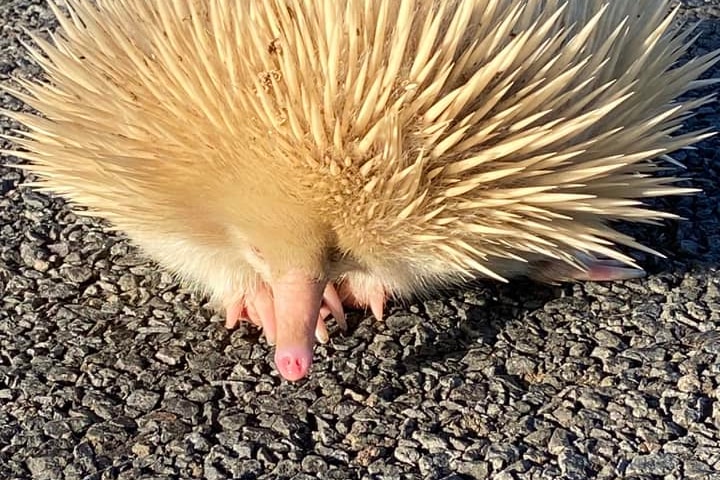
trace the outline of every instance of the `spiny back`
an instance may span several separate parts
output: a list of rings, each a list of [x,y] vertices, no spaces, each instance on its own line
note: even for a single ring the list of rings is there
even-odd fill
[[[336,202],[327,204],[329,218],[343,218],[337,228],[343,248],[387,261],[389,251],[405,251],[494,274],[482,261],[489,257],[516,258],[539,254],[572,261],[577,250],[633,263],[631,259],[612,250],[608,240],[643,248],[603,224],[608,219],[651,221],[673,215],[647,210],[637,198],[695,191],[671,186],[676,178],[656,178],[649,175],[660,168],[648,160],[705,138],[700,132],[671,137],[691,110],[709,99],[675,102],[679,94],[711,82],[694,81],[717,60],[717,51],[680,67],[675,65],[688,48],[691,29],[679,34],[670,29],[673,19],[664,0],[630,2],[512,0],[464,2],[291,2],[258,9],[261,33],[243,56],[264,69],[260,77],[268,80],[254,104],[255,111],[294,145],[301,139],[309,155],[305,158]],[[271,38],[267,50],[256,42]]]
[[[46,176],[48,186],[118,222],[131,216],[150,221],[160,205],[171,209],[192,195],[220,203],[238,182],[244,189],[234,194],[251,203],[259,195],[284,196],[307,202],[336,232],[340,250],[380,261],[390,252],[424,257],[494,275],[484,261],[490,256],[516,258],[539,254],[572,261],[571,249],[609,256],[631,263],[630,259],[612,250],[608,241],[639,246],[603,225],[609,219],[654,220],[671,216],[645,209],[635,198],[689,192],[671,185],[676,179],[649,176],[659,168],[647,160],[702,139],[700,132],[671,137],[691,110],[707,100],[672,102],[687,90],[705,84],[695,81],[718,57],[713,53],[677,68],[676,63],[686,51],[690,32],[672,33],[667,0],[622,2],[591,0],[360,1],[275,1],[247,2],[174,0],[159,2],[136,0],[98,1],[98,11],[85,0],[70,0],[72,20],[62,19],[63,36],[56,38],[56,48],[38,40],[48,59],[35,55],[52,80],[52,88],[25,84],[32,96],[21,96],[49,118],[13,115],[32,129],[23,156],[36,162],[33,169]]]

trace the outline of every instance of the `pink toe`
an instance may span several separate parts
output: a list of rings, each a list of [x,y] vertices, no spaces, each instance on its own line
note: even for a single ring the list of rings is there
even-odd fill
[[[295,347],[285,348],[276,350],[275,358],[275,362],[278,370],[283,377],[290,381],[297,381],[307,376],[312,362],[312,352],[306,349]]]

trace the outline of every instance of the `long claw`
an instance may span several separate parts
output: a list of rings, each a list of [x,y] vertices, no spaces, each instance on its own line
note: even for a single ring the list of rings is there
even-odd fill
[[[329,335],[326,324],[323,318],[319,317],[316,325],[315,334],[316,339],[322,344],[325,344],[329,342]]]
[[[225,328],[230,329],[235,328],[243,318],[246,315],[246,311],[244,298],[231,302],[226,308]]]
[[[584,281],[615,281],[639,278],[645,276],[645,271],[638,267],[626,264],[615,259],[589,257],[586,255],[578,254],[578,258],[582,259],[586,266],[585,271],[574,271],[571,277],[575,280]]]
[[[375,317],[378,321],[382,321],[384,313],[385,297],[385,292],[379,289],[372,293],[369,299],[369,303],[370,309]]]
[[[347,329],[347,325],[345,319],[345,315],[342,302],[335,287],[332,283],[328,283],[325,288],[323,294],[323,306],[329,309],[339,326],[343,331]]]
[[[298,270],[290,270],[269,284],[272,291],[276,324],[276,340],[275,363],[281,375],[289,381],[296,381],[308,375],[312,362],[312,353],[315,342],[316,330],[326,284],[316,280],[313,276]]]
[[[264,286],[259,286],[255,293],[252,302],[257,314],[258,319],[262,327],[266,338],[269,344],[274,345],[276,341],[276,323],[273,299],[271,294],[268,288]]]
[[[263,327],[261,319],[254,305],[250,304],[246,307],[246,311],[249,321],[261,329]]]
[[[540,282],[554,284],[561,282],[588,281],[602,282],[607,281],[615,281],[642,278],[647,274],[639,267],[608,258],[599,258],[577,252],[576,257],[584,267],[583,268],[558,260],[546,260],[528,265],[527,275],[531,278]]]
[[[347,331],[347,325],[346,318],[344,315],[340,317],[335,317],[338,326],[343,332]]]

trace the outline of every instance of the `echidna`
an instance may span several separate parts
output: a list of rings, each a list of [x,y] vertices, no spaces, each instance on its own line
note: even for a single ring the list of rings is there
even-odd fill
[[[69,17],[53,6],[62,31],[49,42],[33,37],[40,49],[28,49],[47,75],[46,83],[20,82],[27,92],[11,92],[42,115],[7,113],[30,130],[13,139],[23,149],[11,153],[31,162],[23,167],[41,177],[40,188],[52,191],[110,221],[162,265],[219,301],[225,307],[229,327],[245,316],[264,329],[268,341],[277,343],[275,361],[281,374],[292,381],[304,377],[311,366],[314,337],[326,342],[328,335],[324,320],[329,314],[344,323],[343,303],[369,308],[380,318],[387,297],[402,297],[483,276],[503,281],[519,273],[550,281],[631,278],[643,272],[633,259],[613,248],[618,244],[653,252],[607,225],[616,220],[651,222],[674,216],[647,208],[639,199],[694,192],[674,185],[676,178],[655,175],[664,168],[651,160],[673,161],[667,154],[707,137],[705,131],[675,135],[692,110],[710,99],[675,100],[688,90],[711,83],[698,78],[718,59],[718,51],[679,65],[691,42],[691,29],[675,30],[668,0],[306,0],[68,0]]]

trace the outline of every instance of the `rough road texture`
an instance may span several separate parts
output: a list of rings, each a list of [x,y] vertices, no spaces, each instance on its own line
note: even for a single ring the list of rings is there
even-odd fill
[[[140,256],[120,236],[104,232],[100,223],[73,215],[63,203],[18,187],[22,173],[0,167],[0,479],[322,478],[535,479],[557,478],[720,479],[720,284],[716,270],[720,256],[720,146],[716,138],[677,158],[687,164],[694,183],[706,192],[693,198],[660,201],[663,207],[687,217],[690,221],[632,231],[672,260],[638,257],[651,273],[646,279],[614,284],[589,284],[552,288],[521,282],[506,286],[485,283],[428,303],[392,309],[385,323],[374,322],[361,313],[350,317],[351,332],[318,349],[311,379],[294,385],[283,382],[271,368],[271,349],[249,328],[228,333],[197,296],[184,290]],[[41,0],[0,0],[0,81],[39,74],[16,41],[23,28],[38,32],[56,26]],[[687,0],[684,14],[689,20],[706,19],[694,54],[720,47],[720,0]],[[715,105],[703,109],[693,122],[696,127],[720,126],[720,112]],[[17,101],[2,95],[3,107],[19,109]],[[2,130],[17,127],[2,119]]]

